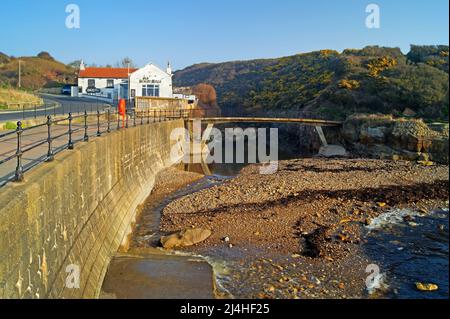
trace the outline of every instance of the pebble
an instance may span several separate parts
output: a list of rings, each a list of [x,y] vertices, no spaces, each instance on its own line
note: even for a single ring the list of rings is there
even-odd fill
[[[430,283],[423,283],[417,282],[416,285],[417,290],[426,292],[437,291],[439,289],[438,285]]]

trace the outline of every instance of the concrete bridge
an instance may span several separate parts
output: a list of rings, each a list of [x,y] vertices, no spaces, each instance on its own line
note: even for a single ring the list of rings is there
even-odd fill
[[[117,120],[117,129],[113,128],[114,120],[103,125],[102,134],[93,133],[89,139],[82,139],[67,150],[52,155],[51,161],[42,162],[24,175],[24,180],[18,183],[9,183],[0,189],[0,298],[95,298],[99,296],[101,286],[110,260],[118,251],[127,249],[139,206],[143,203],[153,189],[156,175],[162,170],[173,165],[184,157],[183,150],[179,147],[177,157],[173,159],[173,148],[179,144],[169,138],[174,129],[185,128],[194,118],[171,118],[171,114],[165,114],[162,118],[129,118],[129,128],[123,129]],[[214,118],[201,118],[210,127],[217,123],[294,123],[314,126],[322,134],[322,126],[339,126],[340,122],[307,119],[239,118]],[[79,280],[68,285],[68,277],[79,272]],[[90,133],[88,126],[84,126],[84,133]],[[96,126],[100,129],[99,115]],[[47,137],[44,133],[35,136]],[[47,145],[43,144],[45,155]],[[22,156],[22,149],[17,156]]]
[[[341,127],[344,123],[337,121],[324,120],[318,119],[296,118],[281,118],[259,117],[206,117],[202,118],[188,118],[186,122],[191,122],[200,120],[204,123],[207,123],[207,127],[205,131],[208,136],[212,129],[215,124],[238,123],[255,123],[278,124],[297,124],[302,125],[311,126],[315,127],[323,147],[328,149],[326,150],[321,150],[324,152],[330,152],[328,143],[324,133],[322,127]],[[188,123],[187,127],[191,127],[193,123]],[[339,151],[342,155],[342,151],[340,148]],[[333,149],[331,152],[335,152]]]

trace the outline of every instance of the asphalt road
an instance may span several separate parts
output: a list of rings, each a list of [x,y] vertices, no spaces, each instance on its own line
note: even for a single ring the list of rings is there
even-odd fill
[[[10,111],[0,111],[0,122],[13,121],[17,121],[25,119],[31,119],[43,117],[50,115],[58,116],[63,115],[67,115],[70,111],[74,114],[81,114],[86,110],[89,112],[96,112],[98,108],[101,112],[105,108],[110,106],[110,104],[100,100],[85,98],[77,98],[66,96],[50,95],[42,94],[45,104],[43,107],[22,110]]]

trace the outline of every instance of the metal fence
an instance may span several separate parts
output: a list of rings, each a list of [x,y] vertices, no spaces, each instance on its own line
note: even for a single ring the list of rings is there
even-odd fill
[[[91,113],[86,110],[80,115],[70,113],[66,116],[57,118],[52,115],[47,116],[45,123],[25,128],[21,120],[17,122],[17,129],[0,134],[0,187],[12,181],[17,182],[23,181],[25,172],[43,162],[51,162],[56,154],[67,149],[72,151],[77,143],[86,142],[92,137],[98,137],[116,130],[126,129],[132,127],[193,116],[195,115],[184,110],[148,110],[144,112],[137,112],[128,109],[125,115],[120,115],[116,109],[109,108]],[[25,142],[23,137],[28,134],[29,141]]]
[[[102,111],[113,106],[111,104],[103,103],[79,103],[75,102],[73,103],[66,103],[62,104],[58,103],[46,103],[42,105],[30,105],[27,107],[23,106],[20,108],[14,110],[14,113],[18,115],[17,118],[21,118],[22,120],[29,119],[36,119],[40,117],[46,117],[50,115],[54,117],[64,115],[68,115],[69,113],[76,114],[80,115],[86,110],[91,113],[95,112],[98,110]],[[12,112],[9,109],[8,112]]]

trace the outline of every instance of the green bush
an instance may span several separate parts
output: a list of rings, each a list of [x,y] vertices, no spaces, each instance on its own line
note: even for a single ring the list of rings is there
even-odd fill
[[[13,130],[17,129],[17,124],[13,122],[7,122],[5,125],[5,129],[8,130]]]

